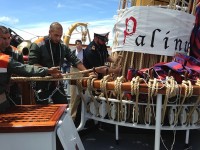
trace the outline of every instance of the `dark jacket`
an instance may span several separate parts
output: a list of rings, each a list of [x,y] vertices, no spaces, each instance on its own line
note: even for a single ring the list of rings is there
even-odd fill
[[[62,43],[54,45],[50,40],[49,37],[42,37],[44,38],[40,38],[33,43],[31,44],[29,56],[29,64],[39,64],[41,65],[49,68],[55,66],[59,66],[61,67],[64,61],[64,59],[65,57],[67,61],[71,63],[75,66],[79,63],[80,63],[80,61],[71,51],[67,46]],[[51,48],[52,50],[53,56],[52,58],[51,52]],[[54,65],[53,63],[54,61]],[[53,61],[52,59],[53,58]]]
[[[39,64],[42,66],[50,68],[50,67],[59,66],[61,70],[62,66],[63,68],[64,58],[65,58],[68,63],[69,61],[72,65],[77,66],[77,64],[81,62],[71,51],[67,46],[62,43],[56,44],[52,43],[48,36],[37,39],[34,43],[32,43],[30,47],[29,58],[29,64],[33,65],[34,64]],[[38,90],[42,89],[43,90],[49,90],[50,84],[51,86],[55,86],[57,85],[52,82],[42,81],[41,82],[37,82],[35,89]]]
[[[6,55],[0,52],[0,86],[0,94],[3,94],[1,93],[6,92],[7,85],[9,81],[12,74],[14,74],[22,76],[46,76],[48,72],[48,68],[40,68],[35,66],[24,64],[21,63],[16,61],[8,55]]]
[[[109,56],[106,45],[100,45],[102,46],[97,45],[93,40],[87,47],[84,51],[84,55],[83,62],[84,66],[88,69],[90,69],[94,67],[104,66],[107,61],[107,59]],[[97,75],[99,76],[98,79],[102,78],[102,74]]]
[[[109,56],[106,45],[98,46],[93,40],[87,47],[85,50],[84,55],[83,63],[87,69],[90,69],[94,67],[104,66],[107,61],[107,59]]]
[[[10,46],[6,48],[3,52],[3,53],[8,55],[14,59],[15,60],[19,62],[24,63],[23,56],[23,55],[17,48],[10,45]]]

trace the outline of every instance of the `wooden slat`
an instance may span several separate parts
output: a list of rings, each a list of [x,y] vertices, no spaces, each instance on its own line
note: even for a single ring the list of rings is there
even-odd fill
[[[22,105],[14,107],[2,114],[0,114],[0,133],[5,133],[24,132],[45,132],[52,131],[54,130],[57,123],[65,110],[67,106],[66,104],[54,104],[52,105]]]

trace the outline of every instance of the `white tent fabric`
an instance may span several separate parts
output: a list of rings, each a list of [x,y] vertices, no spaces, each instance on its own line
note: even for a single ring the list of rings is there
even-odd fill
[[[189,41],[195,18],[194,16],[188,13],[181,11],[164,8],[153,6],[135,6],[130,8],[120,11],[118,16],[117,21],[114,27],[114,38],[112,52],[118,51],[122,51],[141,52],[143,53],[154,54],[172,56],[176,53],[187,53],[189,44]]]

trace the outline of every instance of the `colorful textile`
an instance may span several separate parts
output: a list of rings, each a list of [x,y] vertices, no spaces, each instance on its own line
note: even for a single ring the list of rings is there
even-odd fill
[[[181,83],[183,79],[184,80],[191,80],[193,84],[194,83],[195,83],[198,78],[199,80],[200,74],[200,60],[197,59],[191,56],[183,55],[184,54],[179,54],[174,57],[174,61],[170,62],[164,63],[163,62],[155,64],[153,67],[149,68],[142,69],[140,70],[136,70],[129,68],[127,75],[127,79],[130,80],[135,76],[139,76],[147,80],[150,78],[156,78],[164,81],[165,80],[167,76],[173,76],[177,83]]]

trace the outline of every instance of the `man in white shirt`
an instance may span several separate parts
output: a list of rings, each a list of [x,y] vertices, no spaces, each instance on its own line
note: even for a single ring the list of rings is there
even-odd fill
[[[76,45],[76,49],[73,51],[78,58],[83,62],[83,51],[84,51],[82,47],[82,41],[80,40],[76,40],[75,43]]]
[[[76,126],[78,126],[80,118],[80,116],[77,116],[77,114],[78,110],[77,110],[81,101],[81,98],[78,92],[77,87],[76,85],[70,85],[70,93],[71,97],[70,104],[71,115],[74,122]],[[72,51],[81,61],[82,63],[83,61],[84,49],[82,47],[82,42],[81,40],[77,40],[75,41],[76,49]],[[71,67],[70,70],[70,72],[75,72],[79,71],[79,70],[73,67]],[[82,74],[76,74],[78,75],[73,75],[72,78],[82,77]]]

